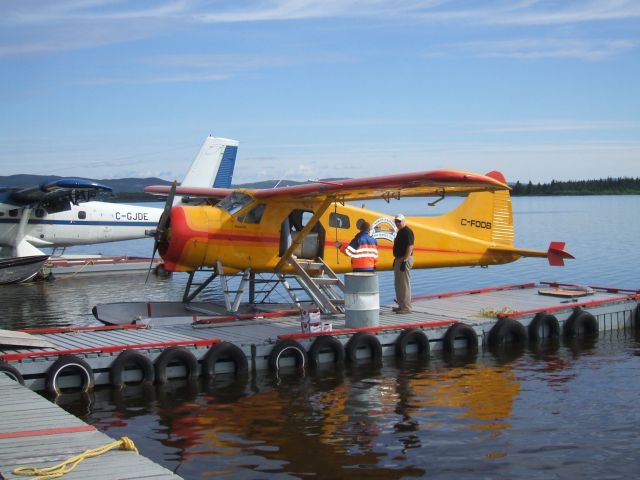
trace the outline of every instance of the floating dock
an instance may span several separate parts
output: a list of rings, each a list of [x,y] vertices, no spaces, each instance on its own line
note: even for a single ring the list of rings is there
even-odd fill
[[[382,361],[384,357],[417,355],[426,358],[440,350],[447,354],[475,352],[480,348],[499,349],[508,344],[526,345],[554,339],[559,340],[634,327],[640,320],[640,291],[601,287],[583,287],[554,283],[522,284],[415,297],[413,313],[396,315],[390,306],[380,306],[378,326],[347,328],[344,315],[322,317],[323,331],[302,331],[300,314],[289,311],[240,316],[203,317],[191,316],[183,318],[144,318],[127,325],[58,328],[22,331],[50,343],[48,347],[21,347],[1,346],[0,351],[0,368],[34,390],[46,390],[55,394],[70,388],[91,389],[95,384],[121,387],[128,382],[161,383],[175,377],[209,376],[220,373],[254,374],[258,371],[313,367],[325,364],[349,362]]]
[[[0,407],[0,479],[23,479],[27,477],[14,475],[13,470],[18,467],[31,466],[41,468],[56,465],[89,449],[100,447],[112,443],[113,439],[80,420],[44,398],[0,374],[0,397],[3,401]],[[75,469],[63,477],[70,480],[77,479],[89,480],[134,479],[178,480],[181,478],[165,468],[134,452],[115,448],[101,455],[83,460]]]

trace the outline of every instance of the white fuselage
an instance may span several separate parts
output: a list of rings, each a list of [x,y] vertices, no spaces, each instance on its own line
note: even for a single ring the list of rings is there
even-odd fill
[[[72,205],[70,210],[51,214],[20,208],[11,211],[5,203],[0,208],[0,246],[14,246],[17,238],[22,238],[35,247],[61,247],[136,239],[145,237],[145,232],[156,228],[162,211],[160,208],[148,207],[93,201]],[[19,234],[21,217],[25,214],[29,214],[29,221],[24,226],[23,236]]]

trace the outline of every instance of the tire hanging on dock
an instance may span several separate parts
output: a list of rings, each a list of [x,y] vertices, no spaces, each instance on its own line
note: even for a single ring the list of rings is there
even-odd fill
[[[7,376],[11,379],[24,386],[24,379],[21,373],[14,367],[8,363],[4,361],[0,361],[0,374],[3,374]]]
[[[577,308],[572,314],[565,323],[563,329],[563,336],[568,339],[575,338],[579,336],[594,336],[598,334],[599,328],[597,320],[593,315],[588,312]]]
[[[81,378],[81,392],[87,392],[93,389],[95,385],[95,381],[93,372],[90,366],[86,361],[79,357],[74,355],[62,355],[52,365],[47,371],[45,382],[45,387],[46,391],[53,395],[60,395],[62,392],[59,382],[61,375],[64,370],[73,370],[77,372]]]
[[[382,358],[382,348],[377,336],[363,332],[358,332],[351,337],[345,347],[346,358],[349,363],[357,363],[357,351],[364,346],[370,350],[370,360],[375,363],[379,363]]]
[[[509,318],[501,318],[498,321],[489,332],[488,343],[491,348],[502,347],[506,345],[521,345],[525,343],[527,339],[527,332],[523,325],[516,320]]]
[[[134,365],[142,372],[142,379],[140,383],[144,385],[149,385],[154,383],[155,375],[154,365],[148,357],[140,352],[135,350],[123,350],[112,364],[110,368],[110,381],[112,386],[116,388],[122,388],[125,384],[124,374],[127,365]]]
[[[345,350],[341,342],[333,336],[327,335],[322,335],[317,337],[308,352],[309,366],[316,368],[319,364],[319,357],[321,353],[328,351],[332,352],[334,357],[333,363],[336,365],[341,365],[344,363],[345,355]]]
[[[430,346],[428,337],[420,328],[409,328],[402,331],[395,342],[395,356],[400,359],[405,359],[407,355],[407,346],[412,343],[416,344],[417,348],[417,353],[419,358],[428,358],[430,354]]]
[[[559,338],[560,334],[560,326],[558,320],[554,315],[544,312],[538,312],[528,326],[528,331],[529,339],[534,342],[537,342],[543,339],[552,339]]]
[[[244,353],[241,348],[229,342],[221,342],[212,345],[207,353],[202,360],[202,376],[212,376],[216,375],[216,364],[220,361],[231,361],[234,365],[234,369],[236,376],[248,373],[248,361]]]
[[[478,336],[475,330],[470,326],[460,322],[458,322],[450,326],[447,330],[443,338],[443,351],[447,354],[452,354],[455,350],[455,343],[457,339],[463,339],[466,344],[465,351],[472,353],[477,352],[478,348]]]
[[[298,342],[292,339],[285,339],[277,342],[269,354],[268,359],[268,365],[270,370],[277,372],[281,366],[279,364],[282,357],[295,356],[295,367],[302,369],[308,364],[308,356],[303,346]]]
[[[166,348],[155,361],[155,375],[156,383],[165,384],[168,379],[167,369],[170,364],[175,363],[181,363],[187,370],[186,378],[192,379],[198,377],[198,363],[196,357],[188,350],[181,347],[174,346]]]

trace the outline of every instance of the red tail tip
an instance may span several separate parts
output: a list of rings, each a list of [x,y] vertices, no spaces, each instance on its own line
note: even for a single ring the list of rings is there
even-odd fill
[[[504,176],[501,172],[497,171],[491,171],[486,174],[486,176],[498,181],[504,184],[507,184],[506,178]]]
[[[564,259],[571,259],[575,258],[574,256],[564,250],[565,242],[551,242],[548,249],[547,256],[550,266],[564,266]]]

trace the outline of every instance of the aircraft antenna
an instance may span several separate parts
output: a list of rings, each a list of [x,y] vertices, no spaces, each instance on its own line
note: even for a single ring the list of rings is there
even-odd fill
[[[335,244],[337,244],[338,240],[338,224],[337,217],[337,202],[334,202],[334,207],[335,227]],[[336,248],[336,264],[338,264],[339,266],[340,248]]]
[[[287,170],[283,175],[278,181],[272,188],[277,188],[279,184],[283,181],[285,176],[289,174],[291,171],[292,170]]]

